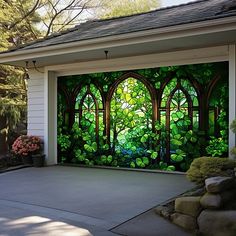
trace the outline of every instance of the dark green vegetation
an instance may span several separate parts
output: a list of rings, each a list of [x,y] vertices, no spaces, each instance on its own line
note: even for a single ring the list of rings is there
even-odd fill
[[[205,180],[206,179],[210,177],[221,176],[234,176],[234,168],[236,167],[236,163],[235,160],[231,160],[227,158],[221,158],[215,157],[217,158],[207,157],[202,157],[194,159],[188,171],[187,172],[187,178],[191,181],[197,183],[195,184],[203,185]]]
[[[228,129],[227,123],[228,115],[228,67],[227,63],[208,64],[168,67],[138,70],[130,72],[113,72],[62,77],[58,79],[58,140],[59,162],[70,162],[91,165],[104,165],[137,168],[152,168],[166,170],[187,170],[194,158],[204,155],[214,156],[226,156],[228,151],[227,139]]]

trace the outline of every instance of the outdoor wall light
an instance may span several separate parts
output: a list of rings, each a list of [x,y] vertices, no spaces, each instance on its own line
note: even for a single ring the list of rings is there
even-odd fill
[[[105,58],[108,59],[108,55],[109,51],[107,50],[104,51],[105,55]]]
[[[26,61],[25,62],[25,69],[24,78],[25,80],[29,80],[30,78],[28,72],[28,63],[30,62]]]
[[[43,74],[45,72],[40,71],[36,66],[36,60],[31,61],[33,62],[34,68],[36,71]]]

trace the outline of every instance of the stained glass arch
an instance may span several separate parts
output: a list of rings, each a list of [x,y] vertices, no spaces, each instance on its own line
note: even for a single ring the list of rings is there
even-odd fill
[[[88,130],[92,134],[94,130],[94,139],[93,141],[98,143],[99,145],[99,135],[104,132],[104,126],[103,128],[104,118],[104,102],[101,94],[99,89],[93,84],[89,84],[91,85],[85,85],[81,87],[75,99],[75,105],[74,109],[75,113],[74,116],[75,122],[77,122],[82,130]]]
[[[185,131],[191,130],[193,129],[198,130],[200,121],[199,116],[199,99],[198,92],[190,81],[186,79],[173,78],[168,81],[165,85],[162,90],[159,112],[160,117],[160,121],[166,129],[167,133],[166,141],[163,145],[163,152],[169,162],[170,160],[171,153],[175,153],[178,147],[176,139],[178,133],[182,133]]]

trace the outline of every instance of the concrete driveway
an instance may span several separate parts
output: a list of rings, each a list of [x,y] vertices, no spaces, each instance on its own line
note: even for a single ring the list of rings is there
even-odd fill
[[[145,212],[163,202],[183,192],[192,187],[183,175],[164,174],[103,169],[70,167],[54,166],[55,167],[21,169],[17,171],[0,174],[0,236],[27,235],[82,235],[86,236],[93,235],[117,235],[115,229],[120,227],[131,219]],[[179,229],[172,228],[176,233]],[[147,236],[152,234],[145,231]],[[179,235],[185,235],[181,231]]]

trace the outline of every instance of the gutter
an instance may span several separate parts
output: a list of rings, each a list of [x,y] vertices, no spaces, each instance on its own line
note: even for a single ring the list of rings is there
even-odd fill
[[[38,58],[72,53],[86,51],[103,49],[107,48],[151,42],[184,37],[207,34],[212,33],[228,31],[232,30],[236,30],[236,16],[232,16],[234,17],[230,17],[205,21],[195,23],[191,23],[180,25],[148,30],[141,31],[130,33],[123,34],[104,37],[73,42],[71,43],[60,44],[29,49],[24,49],[24,48],[11,52],[0,53],[0,63],[6,63]]]

